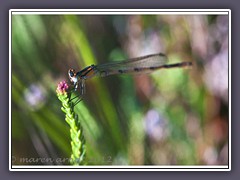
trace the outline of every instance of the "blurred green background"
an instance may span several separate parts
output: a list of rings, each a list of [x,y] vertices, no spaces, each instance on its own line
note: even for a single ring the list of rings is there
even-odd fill
[[[86,82],[86,94],[83,101],[75,107],[77,113],[82,124],[87,146],[87,164],[92,165],[228,165],[228,124],[229,120],[228,89],[228,15],[213,16],[201,15],[68,15],[12,15],[12,87],[11,91],[12,97],[11,125],[12,135],[12,165],[34,165],[38,164],[59,165],[69,164],[66,159],[70,157],[71,151],[69,132],[69,128],[64,119],[64,114],[61,110],[61,104],[56,95],[57,84],[63,80],[68,81],[67,71],[70,67],[79,70],[89,65],[123,60],[129,58],[161,52],[167,55],[170,63],[185,61],[191,61],[195,64],[192,69],[175,69],[161,70],[148,74],[134,76],[130,75],[123,75],[111,76],[103,78],[97,77],[91,79]]]

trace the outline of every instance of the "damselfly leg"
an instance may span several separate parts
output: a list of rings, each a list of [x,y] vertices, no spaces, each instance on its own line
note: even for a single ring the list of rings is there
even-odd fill
[[[77,93],[77,95],[71,99],[69,100],[72,101],[75,99],[77,99],[74,103],[73,101],[73,106],[77,105],[77,104],[83,100],[83,96],[85,93],[85,82],[86,81],[82,80],[78,82],[74,85],[74,86],[72,90],[72,92],[80,91],[80,93]]]

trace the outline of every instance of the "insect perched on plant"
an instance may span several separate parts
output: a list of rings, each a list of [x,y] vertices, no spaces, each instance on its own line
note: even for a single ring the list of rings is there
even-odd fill
[[[106,64],[92,65],[87,67],[77,72],[73,69],[69,69],[68,73],[70,81],[73,83],[74,89],[76,92],[79,87],[80,91],[80,95],[82,96],[85,92],[85,80],[89,79],[95,76],[99,76],[103,77],[111,75],[120,74],[137,74],[155,71],[156,70],[162,69],[179,68],[190,67],[192,66],[192,62],[181,62],[173,64],[166,64],[167,62],[167,56],[161,53],[157,53],[159,54],[152,54],[140,57],[130,59],[122,61],[105,63]]]

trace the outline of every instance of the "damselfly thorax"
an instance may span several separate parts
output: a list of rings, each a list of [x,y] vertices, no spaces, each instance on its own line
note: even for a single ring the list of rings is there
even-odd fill
[[[167,64],[167,56],[161,53],[157,53],[159,54],[152,54],[144,56],[126,60],[122,61],[105,63],[106,64],[92,65],[87,67],[77,72],[73,69],[69,69],[68,73],[70,81],[73,83],[75,92],[79,87],[80,89],[80,93],[82,96],[85,92],[85,80],[86,80],[95,76],[99,76],[103,77],[111,75],[120,74],[135,74],[148,73],[157,70],[161,69],[178,68],[192,67],[192,62],[181,62],[173,64]]]

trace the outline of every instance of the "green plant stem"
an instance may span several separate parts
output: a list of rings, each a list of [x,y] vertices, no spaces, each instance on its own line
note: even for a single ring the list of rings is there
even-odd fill
[[[64,91],[63,93],[57,93],[59,99],[62,103],[62,105],[61,109],[65,114],[65,119],[68,124],[70,127],[71,147],[72,148],[71,161],[70,161],[72,165],[83,165],[84,163],[85,156],[86,152],[85,145],[85,139],[83,133],[82,127],[79,120],[77,115],[74,111],[74,106],[72,102],[70,100],[71,94]]]

